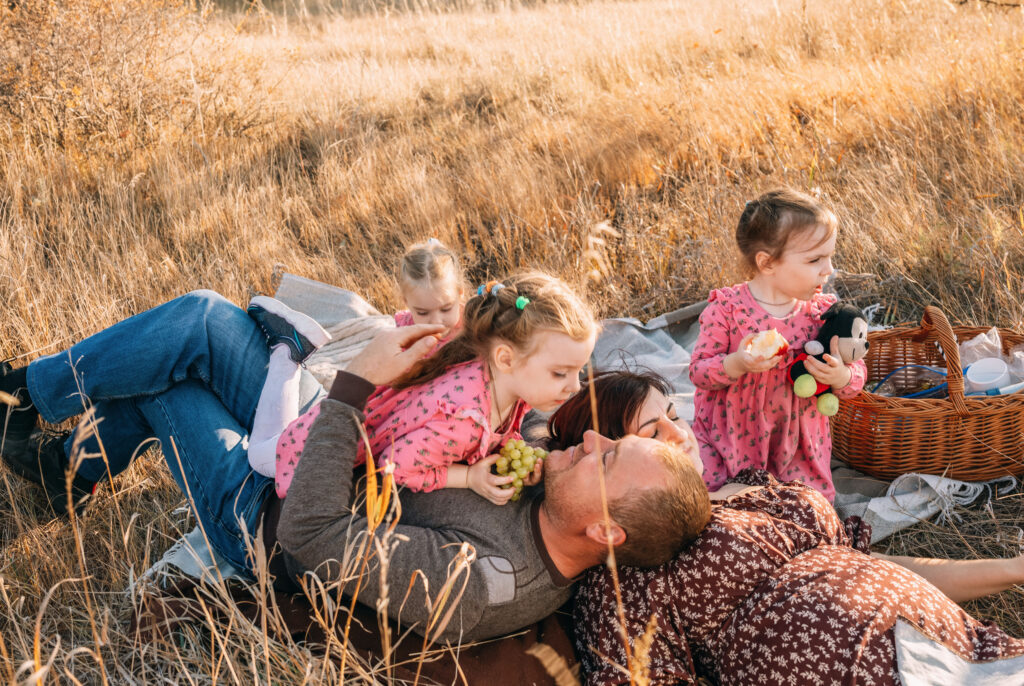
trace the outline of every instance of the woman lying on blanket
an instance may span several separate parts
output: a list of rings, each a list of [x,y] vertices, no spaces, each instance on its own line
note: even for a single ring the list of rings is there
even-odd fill
[[[694,683],[699,675],[723,684],[786,683],[900,684],[900,671],[908,669],[903,636],[946,647],[946,660],[968,668],[1020,674],[1024,667],[1024,642],[967,615],[956,603],[1001,591],[1024,581],[1024,559],[960,561],[890,557],[869,553],[870,527],[854,518],[841,522],[823,495],[799,482],[781,483],[764,471],[745,470],[715,494],[710,523],[698,539],[668,564],[654,569],[619,569],[626,627],[631,642],[648,631],[653,637],[647,661],[652,683]],[[594,380],[598,425],[603,435],[615,438],[627,432],[692,445],[691,429],[678,418],[664,381],[653,375],[618,372],[600,376]],[[627,664],[611,572],[598,566],[586,574],[578,590],[575,609],[576,645],[588,684],[628,684],[630,675],[618,666]],[[591,401],[586,388],[554,414],[549,424],[554,448],[575,444],[592,425]],[[952,683],[951,672],[931,672],[939,683]],[[1018,658],[1010,663],[991,663],[1004,658]]]

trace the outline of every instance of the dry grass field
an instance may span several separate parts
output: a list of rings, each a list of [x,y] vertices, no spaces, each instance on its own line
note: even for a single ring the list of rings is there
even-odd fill
[[[880,277],[862,300],[882,303],[888,322],[917,319],[924,305],[938,303],[955,320],[1024,329],[1024,17],[1019,9],[939,0],[779,0],[532,3],[356,2],[332,6],[304,0],[197,7],[179,0],[20,0],[0,5],[0,357],[19,365],[184,291],[210,287],[243,304],[253,292],[273,292],[275,273],[284,270],[359,291],[385,311],[398,305],[391,277],[402,244],[434,235],[464,252],[474,280],[524,266],[545,268],[586,286],[602,314],[645,317],[704,297],[710,288],[739,280],[731,231],[746,199],[783,182],[821,195],[840,217],[838,267]],[[137,597],[123,590],[185,527],[184,500],[157,456],[139,461],[75,521],[48,521],[31,488],[4,474],[0,527],[0,680],[76,683],[268,683],[386,682],[386,668],[349,658],[342,678],[334,648],[330,659],[273,639],[240,618],[181,631],[167,643],[145,644],[129,632],[126,618]],[[1017,555],[1022,496],[1017,492],[953,529],[927,524],[893,542],[895,551]],[[1017,590],[971,608],[1024,636],[1024,594]]]

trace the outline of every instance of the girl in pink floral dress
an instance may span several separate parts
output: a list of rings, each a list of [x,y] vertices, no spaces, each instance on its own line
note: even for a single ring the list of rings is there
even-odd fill
[[[381,466],[393,464],[396,482],[416,491],[429,491],[442,488],[469,488],[498,505],[507,502],[514,490],[504,487],[519,477],[494,475],[490,469],[502,444],[511,438],[517,438],[522,417],[531,406],[543,411],[553,411],[579,389],[579,374],[593,350],[597,328],[591,311],[564,282],[541,273],[531,273],[481,287],[465,306],[462,329],[453,339],[391,386],[378,388],[367,402],[365,427],[370,440],[370,452]],[[285,497],[308,432],[320,409],[316,406],[290,425],[278,442],[276,480],[278,496]],[[524,482],[539,481],[540,463]],[[361,448],[360,461],[366,458]]]
[[[817,410],[815,399],[795,396],[787,371],[789,359],[818,334],[824,312],[836,301],[835,296],[822,294],[821,287],[832,272],[837,222],[833,213],[805,194],[786,189],[770,192],[746,204],[736,231],[737,244],[751,279],[747,282],[713,291],[700,318],[701,331],[691,360],[690,377],[696,386],[694,430],[701,447],[705,482],[714,490],[746,468],[765,469],[782,480],[801,480],[832,500],[835,494],[830,471],[831,447],[828,419]],[[845,366],[834,348],[823,362],[809,357],[805,366],[817,381],[830,387],[839,398],[851,398],[862,389],[867,371],[862,360]],[[757,333],[774,328],[789,342],[789,352],[767,359],[756,357],[745,349]]]

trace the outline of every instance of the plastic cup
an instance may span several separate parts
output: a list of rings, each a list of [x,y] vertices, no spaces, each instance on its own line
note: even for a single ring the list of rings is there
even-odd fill
[[[971,393],[978,393],[1006,385],[1010,382],[1008,366],[1001,358],[983,358],[971,364],[967,370],[965,378],[967,391]]]

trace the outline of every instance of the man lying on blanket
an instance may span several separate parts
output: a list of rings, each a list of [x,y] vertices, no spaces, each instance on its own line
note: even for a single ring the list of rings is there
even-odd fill
[[[707,520],[710,507],[700,475],[689,458],[670,445],[632,436],[613,442],[590,431],[579,446],[551,453],[546,460],[543,491],[499,507],[467,489],[445,489],[429,493],[401,492],[401,520],[394,532],[404,538],[389,555],[386,582],[375,569],[363,576],[361,598],[373,603],[385,582],[399,595],[412,586],[407,600],[390,604],[391,615],[423,632],[431,615],[431,597],[436,595],[462,560],[476,558],[451,621],[438,632],[440,638],[479,640],[505,634],[547,617],[568,599],[574,577],[606,560],[609,542],[623,547],[637,531],[656,531],[676,545],[660,552],[635,551],[631,557],[643,567],[662,564],[698,535]],[[310,571],[325,579],[338,578],[338,563],[351,548],[350,533],[367,531],[365,516],[352,510],[353,464],[360,435],[361,410],[375,387],[396,378],[408,365],[409,355],[400,350],[419,334],[401,329],[381,334],[345,371],[339,372],[310,432],[281,513],[277,532],[290,579]],[[611,510],[625,515],[605,526],[597,472],[603,468]],[[703,501],[691,496],[695,492],[705,494]]]
[[[307,571],[331,581],[351,546],[350,536],[365,533],[368,523],[352,509],[353,467],[363,404],[375,386],[395,379],[434,346],[436,329],[420,326],[384,332],[336,380],[311,431],[286,502],[274,501],[272,481],[250,470],[244,448],[266,372],[268,353],[263,333],[246,313],[215,293],[198,290],[116,324],[59,353],[42,358],[21,369],[0,366],[0,389],[20,402],[4,424],[2,459],[11,470],[43,486],[56,512],[89,499],[100,481],[127,468],[141,443],[157,437],[172,474],[189,499],[211,545],[232,564],[252,574],[251,536],[265,523],[267,541],[280,540],[285,564],[277,582],[291,586]],[[399,598],[388,605],[391,616],[421,633],[427,632],[433,598],[462,558],[475,558],[453,616],[431,632],[446,640],[485,639],[524,627],[549,615],[569,598],[572,579],[606,559],[608,543],[621,547],[635,541],[634,533],[656,531],[680,548],[697,535],[707,521],[709,507],[699,473],[678,449],[635,436],[612,442],[591,432],[581,444],[547,457],[544,491],[500,507],[465,489],[401,494],[402,518],[395,531],[404,538],[389,555],[386,582]],[[99,420],[81,435],[52,440],[35,432],[38,415],[54,424],[80,413],[87,398]],[[374,604],[384,584],[376,557],[362,578],[361,600]],[[87,455],[98,455],[101,440],[105,459],[82,459],[66,493],[68,456],[79,437]],[[612,512],[623,513],[606,525],[597,475],[603,468]],[[663,555],[644,560],[640,554],[639,564],[655,565],[666,561]],[[662,506],[649,507],[652,496]]]

